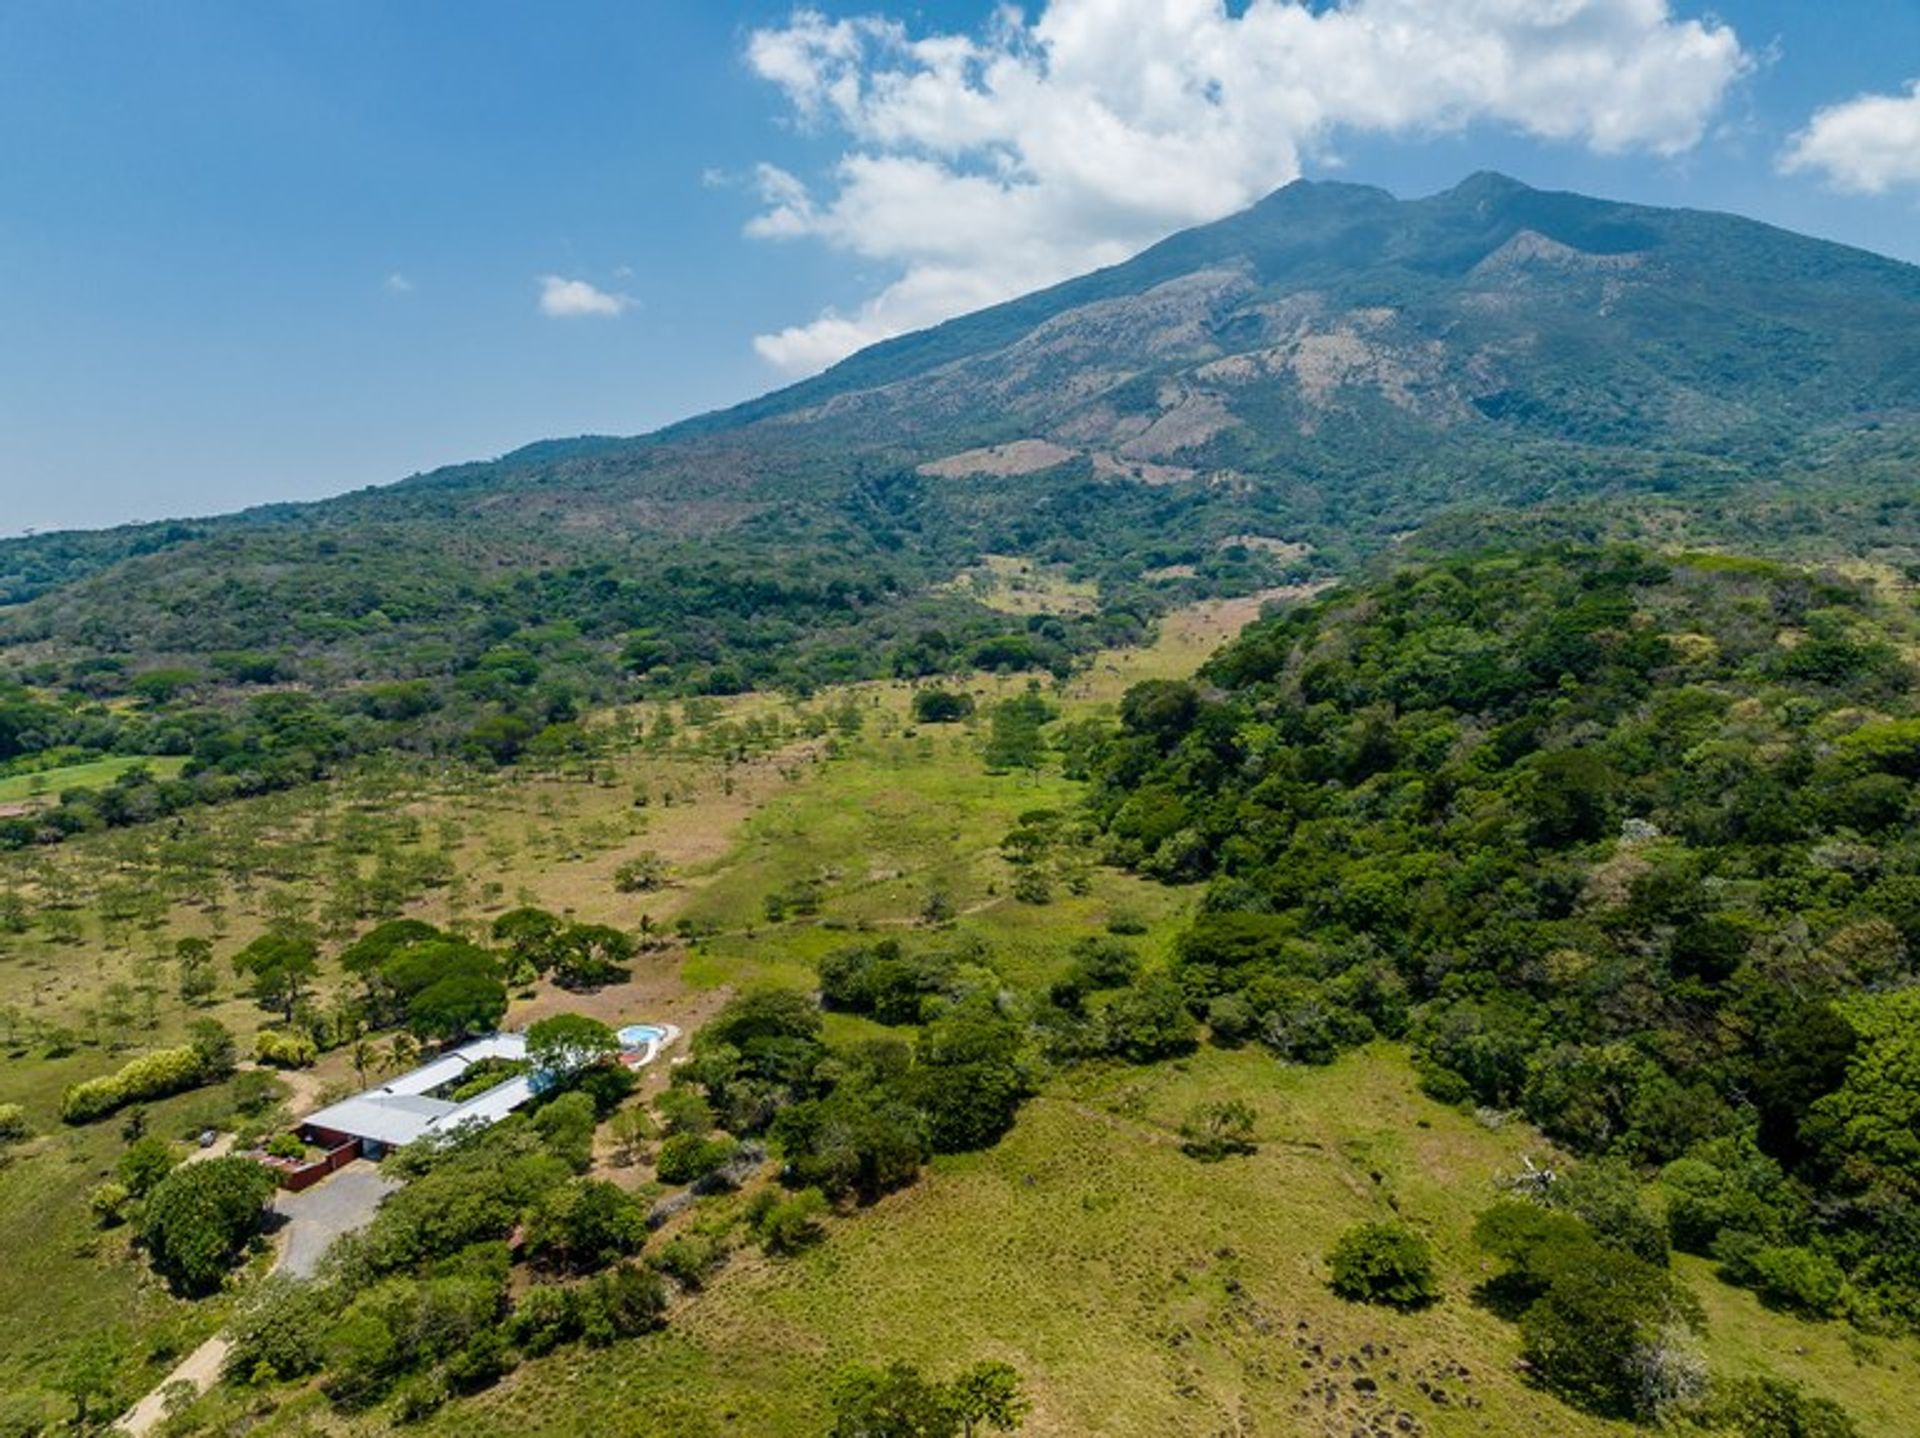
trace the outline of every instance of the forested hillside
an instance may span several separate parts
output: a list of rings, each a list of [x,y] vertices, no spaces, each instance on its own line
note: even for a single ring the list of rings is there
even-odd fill
[[[1093,758],[1096,815],[1117,859],[1168,881],[1207,880],[1203,911],[1180,940],[1171,970],[1217,1045],[1261,1045],[1287,1061],[1318,1064],[1381,1033],[1410,1041],[1427,1091],[1444,1100],[1522,1114],[1575,1152],[1659,1177],[1672,1241],[1785,1308],[1899,1327],[1920,1319],[1920,1157],[1914,976],[1920,955],[1920,732],[1912,600],[1851,579],[1725,556],[1563,547],[1438,562],[1335,593],[1251,628],[1189,682],[1152,682],[1128,693],[1121,732]],[[1655,1229],[1621,1241],[1663,1254],[1667,1235]]]
[[[192,757],[188,781],[246,751],[250,776],[323,772],[337,753],[395,746],[509,759],[587,702],[988,668],[1061,673],[1098,646],[1142,634],[1168,605],[1355,569],[1425,527],[1440,547],[1500,531],[1920,562],[1911,474],[1920,443],[1920,270],[1731,217],[1615,204],[1480,175],[1445,193],[1407,202],[1359,185],[1296,183],[1238,216],[1173,237],[1127,263],[864,352],[805,384],[641,438],[557,440],[315,504],[272,506],[234,516],[0,541],[0,683],[12,697],[0,763],[45,768],[105,754]],[[994,554],[1058,566],[1090,592],[1099,618],[998,614],[955,579]],[[288,707],[317,716],[313,742],[270,734]]]

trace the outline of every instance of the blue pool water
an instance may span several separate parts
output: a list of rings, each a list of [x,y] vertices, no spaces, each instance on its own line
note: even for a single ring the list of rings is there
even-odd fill
[[[666,1030],[660,1026],[645,1024],[631,1024],[618,1029],[616,1036],[626,1049],[638,1049],[665,1037]]]

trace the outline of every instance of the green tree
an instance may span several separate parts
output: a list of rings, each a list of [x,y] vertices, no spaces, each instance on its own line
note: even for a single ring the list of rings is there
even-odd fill
[[[916,1368],[904,1363],[894,1363],[886,1368],[850,1367],[842,1370],[833,1381],[830,1397],[835,1420],[829,1432],[830,1438],[955,1438],[962,1424],[951,1394],[943,1385],[927,1380]]]
[[[1830,1400],[1808,1394],[1794,1382],[1770,1376],[1748,1376],[1717,1382],[1701,1416],[1713,1431],[1729,1431],[1743,1438],[1859,1438],[1859,1430],[1844,1408]]]
[[[1369,1222],[1347,1229],[1329,1255],[1333,1291],[1348,1300],[1383,1304],[1408,1310],[1434,1303],[1441,1295],[1428,1242],[1405,1224],[1391,1222]]]
[[[912,702],[912,716],[917,723],[940,724],[960,722],[973,714],[975,705],[972,695],[938,688],[925,688],[915,691]]]
[[[292,1023],[295,1009],[307,992],[309,984],[318,971],[318,947],[311,939],[269,932],[255,939],[235,955],[233,962],[236,972],[252,979],[254,998],[264,1006],[279,1009],[285,1022]]]
[[[635,1199],[610,1181],[579,1179],[546,1192],[529,1214],[524,1228],[527,1253],[532,1260],[547,1267],[579,1272],[592,1271],[639,1250],[647,1235],[645,1212]]]
[[[605,925],[568,925],[553,941],[550,970],[555,982],[568,989],[585,990],[623,981],[630,976],[630,965],[637,951],[637,944],[629,934]]]
[[[146,1134],[135,1140],[122,1155],[115,1169],[119,1182],[132,1197],[139,1198],[149,1193],[177,1167],[180,1160],[169,1140],[155,1134]]]
[[[231,1156],[178,1166],[159,1181],[145,1201],[136,1234],[156,1270],[183,1294],[202,1294],[217,1288],[231,1265],[261,1226],[267,1201],[277,1185],[273,1172],[250,1158]]]
[[[563,1012],[537,1021],[526,1030],[527,1054],[535,1069],[550,1076],[557,1081],[564,1082],[585,1068],[610,1060],[620,1052],[620,1041],[609,1025],[583,1015]]]

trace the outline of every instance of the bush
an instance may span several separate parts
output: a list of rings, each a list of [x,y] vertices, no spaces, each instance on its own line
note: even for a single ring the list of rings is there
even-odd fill
[[[621,864],[615,871],[614,882],[616,890],[621,893],[636,893],[653,892],[665,886],[670,880],[672,870],[664,858],[655,852],[649,851]]]
[[[706,1099],[690,1088],[674,1087],[660,1094],[654,1103],[662,1124],[668,1134],[685,1134],[704,1135],[714,1128],[714,1113]]]
[[[180,1162],[171,1143],[158,1135],[148,1134],[135,1140],[122,1155],[117,1166],[117,1179],[132,1197],[142,1197],[152,1191]]]
[[[579,1272],[595,1270],[619,1258],[639,1251],[647,1233],[645,1213],[637,1201],[617,1186],[607,1181],[580,1179],[548,1191],[531,1212],[524,1227],[527,1256],[542,1266]]]
[[[583,1338],[592,1346],[604,1346],[617,1339],[641,1335],[660,1326],[667,1304],[666,1287],[659,1274],[642,1265],[624,1264],[594,1278],[580,1292],[580,1325]]]
[[[574,1288],[536,1284],[523,1295],[515,1305],[507,1327],[508,1337],[527,1356],[540,1357],[579,1335],[579,1311]]]
[[[236,1112],[249,1117],[257,1117],[276,1105],[286,1092],[285,1086],[272,1075],[256,1069],[237,1072],[230,1081],[229,1090],[231,1101]]]
[[[32,1129],[22,1106],[16,1103],[0,1103],[0,1144],[18,1143],[32,1137]]]
[[[963,692],[956,692],[935,688],[917,690],[912,699],[912,716],[917,723],[952,723],[962,721],[973,714],[976,706],[972,696]]]
[[[1833,1260],[1804,1247],[1770,1246],[1758,1248],[1746,1257],[1747,1280],[1766,1304],[1816,1317],[1831,1317],[1839,1314],[1845,1303],[1849,1287],[1843,1270]]]
[[[256,1037],[255,1050],[258,1061],[283,1069],[306,1068],[318,1061],[318,1048],[311,1037],[303,1033],[279,1030],[262,1029]]]
[[[1119,993],[1103,1014],[1108,1051],[1132,1063],[1146,1063],[1188,1052],[1195,1046],[1196,1024],[1186,1005],[1185,995],[1177,982],[1165,974],[1152,974],[1140,978]]]
[[[807,1188],[786,1196],[767,1187],[756,1193],[747,1206],[747,1220],[752,1231],[769,1255],[788,1255],[812,1245],[825,1235],[821,1219],[829,1209],[826,1197],[818,1188]]]
[[[125,1184],[114,1181],[108,1181],[94,1187],[88,1194],[88,1206],[96,1221],[101,1227],[113,1227],[125,1221],[128,1209],[132,1201],[132,1195]]]
[[[192,1045],[155,1051],[132,1060],[114,1074],[80,1082],[67,1089],[61,1100],[61,1118],[66,1122],[76,1124],[95,1121],[130,1103],[166,1097],[197,1086],[207,1078],[198,1052]]]
[[[1231,1155],[1255,1152],[1252,1136],[1256,1116],[1250,1105],[1240,1100],[1220,1100],[1200,1103],[1190,1109],[1180,1125],[1183,1153],[1203,1161],[1219,1161]]]
[[[325,1328],[332,1315],[330,1290],[281,1275],[270,1276],[244,1305],[229,1328],[231,1342],[222,1371],[227,1381],[245,1383],[284,1382],[317,1371],[322,1363]]]
[[[1742,1377],[1717,1384],[1702,1414],[1702,1421],[1715,1431],[1730,1430],[1744,1438],[1858,1438],[1859,1431],[1847,1412],[1833,1401],[1808,1395],[1795,1383],[1774,1377]]]
[[[695,1233],[683,1233],[663,1244],[652,1258],[657,1269],[689,1290],[699,1290],[707,1277],[725,1261],[726,1251],[719,1239]]]
[[[1390,1222],[1360,1224],[1344,1233],[1329,1256],[1333,1291],[1343,1298],[1409,1309],[1427,1305],[1440,1296],[1430,1247],[1424,1238],[1404,1225]]]
[[[693,1183],[720,1169],[734,1156],[735,1145],[726,1139],[709,1139],[692,1133],[674,1133],[661,1143],[655,1170],[661,1182],[673,1184]]]

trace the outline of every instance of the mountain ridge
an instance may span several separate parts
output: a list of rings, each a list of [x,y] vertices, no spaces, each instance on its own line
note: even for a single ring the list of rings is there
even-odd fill
[[[1920,456],[1920,268],[1729,215],[1599,200],[1480,171],[1450,189],[1409,201],[1351,181],[1298,181],[1221,220],[1170,236],[1124,262],[870,348],[803,382],[640,436],[551,439],[326,500],[265,506],[236,515],[0,542],[0,658],[47,651],[70,658],[103,649],[196,667],[203,656],[178,616],[247,599],[253,644],[287,633],[306,657],[334,654],[331,625],[358,654],[368,616],[403,616],[423,634],[462,620],[474,590],[602,566],[623,580],[691,564],[734,566],[747,588],[803,551],[835,566],[888,567],[888,593],[926,595],[987,553],[1019,553],[1068,566],[1138,613],[1194,589],[1157,576],[1192,569],[1199,583],[1248,587],[1303,575],[1237,543],[1248,534],[1284,546],[1317,573],[1344,570],[1440,518],[1611,504],[1605,524],[1642,524],[1648,504],[1687,506],[1696,539],[1784,525],[1773,497],[1820,499],[1797,533],[1868,527],[1863,541],[1901,562],[1915,553],[1909,513],[1881,504]]]

